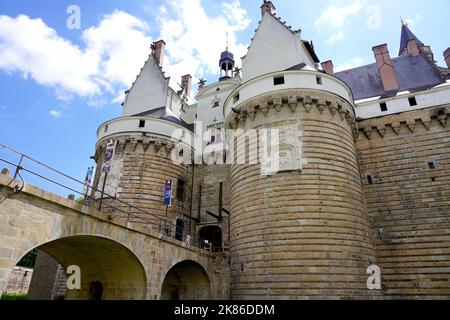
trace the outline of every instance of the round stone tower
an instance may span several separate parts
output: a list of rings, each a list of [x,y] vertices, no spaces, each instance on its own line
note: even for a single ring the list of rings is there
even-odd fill
[[[247,130],[272,129],[279,136],[279,168],[267,170],[263,164],[233,164],[231,172],[231,294],[233,299],[316,299],[367,298],[369,294],[366,272],[368,265],[376,262],[354,142],[357,134],[351,91],[345,84],[335,77],[316,71],[310,70],[295,70],[265,74],[249,81],[236,89],[225,102],[226,127],[233,129],[236,135],[246,135],[246,144],[238,143],[237,150],[247,149],[247,161],[253,150],[261,155],[263,141],[259,132],[259,144],[247,140],[256,135]]]
[[[189,127],[177,118],[167,114],[164,107],[144,116],[127,116],[111,120],[101,125],[98,131],[98,141],[96,145],[96,154],[97,170],[94,182],[94,187],[101,191],[106,180],[102,211],[112,213],[115,219],[127,219],[128,209],[133,216],[131,222],[157,227],[166,216],[166,212],[163,200],[165,184],[166,180],[173,180],[173,201],[167,212],[168,222],[174,223],[177,217],[183,220],[190,210],[191,194],[190,189],[192,177],[192,170],[188,160],[183,164],[172,161],[172,156],[175,151],[177,159],[188,158],[192,149],[187,145],[183,146],[180,141],[192,138],[193,134]],[[115,153],[111,164],[111,168],[106,177],[102,170],[102,166],[104,162],[106,144],[111,140],[116,143]],[[130,208],[116,199],[132,204],[135,208]],[[101,194],[97,191],[94,195],[98,202]],[[114,208],[121,208],[121,212]]]

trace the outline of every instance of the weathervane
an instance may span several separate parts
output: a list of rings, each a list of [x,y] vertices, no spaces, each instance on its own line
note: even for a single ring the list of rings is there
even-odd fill
[[[200,78],[198,83],[199,87],[199,88],[203,88],[205,85],[207,81],[208,80],[206,80],[202,78]]]

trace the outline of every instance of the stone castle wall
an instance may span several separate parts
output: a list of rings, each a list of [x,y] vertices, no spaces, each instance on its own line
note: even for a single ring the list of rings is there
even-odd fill
[[[262,176],[260,165],[233,165],[231,175],[231,291],[233,299],[349,299],[369,297],[366,271],[369,264],[376,262],[357,159],[354,141],[355,125],[352,106],[335,95],[315,92],[301,92],[306,96],[298,96],[298,92],[288,92],[261,99],[245,112],[241,110],[237,119],[226,119],[234,128],[246,129],[255,128],[274,128],[280,130],[280,155],[281,171],[273,175]],[[254,149],[256,144],[248,143],[249,149]]]
[[[450,129],[449,125],[450,107],[437,107],[359,122],[360,134],[357,143],[358,155],[371,224],[376,243],[377,259],[382,271],[383,294],[388,298],[450,298]]]
[[[26,296],[28,293],[33,273],[33,269],[21,267],[15,267],[12,271],[8,279],[4,293],[6,295],[22,295]]]
[[[111,171],[108,175],[106,185],[105,192],[119,199],[136,207],[131,209],[115,200],[108,199],[104,202],[114,207],[119,207],[127,213],[130,209],[132,223],[145,223],[161,224],[161,220],[165,220],[166,210],[163,200],[165,184],[166,180],[173,180],[173,199],[172,206],[167,209],[168,222],[174,225],[177,218],[183,219],[186,227],[189,222],[186,217],[190,214],[192,175],[192,166],[176,164],[171,160],[171,154],[175,144],[169,140],[159,137],[144,137],[140,134],[126,134],[109,137],[97,144],[96,160],[98,168],[93,186],[101,190],[103,184],[104,174],[100,172],[104,159],[104,151],[107,140],[112,139],[118,141]],[[185,181],[181,199],[177,198],[177,188],[180,181]],[[113,219],[117,219],[113,210],[107,205],[103,205],[102,212],[113,212]],[[121,212],[121,219],[125,219],[126,213]],[[96,198],[101,197],[97,191]]]
[[[230,209],[230,166],[226,165],[203,165],[199,166],[196,166],[194,185],[193,200],[192,206],[193,210],[193,216],[199,219],[200,223],[197,227],[197,233],[202,226],[213,225],[221,227],[222,231],[222,238],[224,242],[229,242],[228,235],[229,216],[224,213],[222,214],[223,218],[221,222],[205,213],[208,211],[217,215],[219,214],[219,201],[220,185],[222,182],[222,207],[229,211]]]

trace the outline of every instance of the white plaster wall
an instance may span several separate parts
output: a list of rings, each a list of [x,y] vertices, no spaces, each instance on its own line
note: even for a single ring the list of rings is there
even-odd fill
[[[123,116],[135,115],[150,110],[165,106],[166,104],[168,90],[169,80],[165,78],[152,56],[149,58],[134,84],[127,95],[124,103]]]
[[[336,78],[322,73],[311,71],[286,71],[284,72],[278,72],[262,76],[256,79],[251,80],[235,90],[229,97],[226,102],[225,109],[225,113],[226,117],[232,111],[231,108],[235,108],[258,96],[266,94],[270,92],[274,92],[282,90],[297,89],[311,89],[331,92],[343,98],[352,104],[353,100],[352,94],[349,88],[343,82]],[[283,75],[285,78],[285,84],[275,86],[273,81],[274,77],[278,77]],[[316,78],[319,76],[322,80],[322,85],[317,84]],[[234,98],[239,92],[239,100],[234,103]]]
[[[314,68],[314,62],[309,55],[306,48],[303,44],[298,33],[294,33],[289,30],[273,16],[269,14],[265,14],[261,22],[257,32],[246,56],[242,58],[242,65],[243,83],[249,80],[268,73],[285,70],[303,62]]]
[[[432,89],[414,93],[403,93],[392,98],[380,100],[378,98],[371,101],[357,101],[355,110],[356,114],[359,119],[366,119],[378,117],[426,108],[436,106],[450,104],[450,82]],[[410,106],[408,99],[410,97],[415,97],[417,102],[417,106]],[[380,103],[384,101],[387,105],[388,111],[383,113],[380,108]]]
[[[151,134],[153,133],[164,136],[180,139],[184,132],[185,137],[193,137],[193,133],[187,129],[174,123],[159,119],[144,117],[123,117],[121,118],[113,119],[101,125],[97,132],[98,140],[99,141],[108,136],[120,133],[135,132],[142,132]],[[145,127],[139,128],[139,120],[145,120]],[[108,128],[106,132],[104,127]]]
[[[215,83],[206,87],[201,90],[196,97],[198,102],[196,122],[201,122],[202,126],[202,133],[204,138],[208,127],[214,126],[214,128],[223,128],[224,124],[224,104],[227,98],[233,90],[239,86],[240,82],[240,78],[235,78]],[[213,107],[213,106],[214,101],[219,101],[219,107]],[[209,141],[203,140],[203,147],[207,145]]]

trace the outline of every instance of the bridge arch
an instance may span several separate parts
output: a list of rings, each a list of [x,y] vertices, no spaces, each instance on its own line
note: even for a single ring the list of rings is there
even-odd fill
[[[164,278],[161,289],[161,300],[206,300],[211,298],[211,282],[208,273],[204,267],[197,262],[190,260],[185,260],[176,264],[171,268],[169,269]]]
[[[67,290],[66,299],[86,300],[91,299],[102,299],[106,300],[127,299],[145,299],[147,286],[147,278],[144,266],[136,255],[129,249],[118,242],[111,239],[99,236],[85,235],[71,236],[65,237],[47,242],[34,248],[44,252],[56,260],[66,271],[69,266],[79,266],[81,273],[81,290]],[[100,293],[98,291],[99,285],[102,289]],[[38,272],[45,272],[45,270],[38,270]]]

